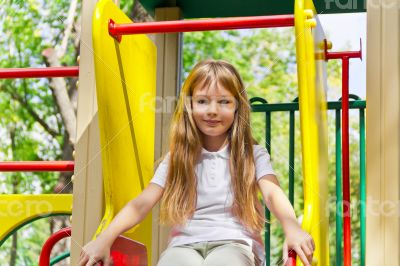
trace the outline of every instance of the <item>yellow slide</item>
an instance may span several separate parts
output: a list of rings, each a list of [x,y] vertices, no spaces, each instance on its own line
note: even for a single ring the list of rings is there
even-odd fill
[[[156,70],[156,47],[146,35],[125,35],[120,43],[110,36],[108,32],[108,22],[110,18],[116,23],[133,23],[111,0],[103,0],[98,2],[93,17],[93,47],[97,94],[98,111],[101,147],[105,200],[105,212],[97,234],[104,230],[113,218],[126,203],[140,193],[149,182],[153,175],[154,147],[155,114]],[[148,260],[151,266],[152,220],[150,214],[141,224],[126,233],[125,236],[142,243],[147,247]]]
[[[296,48],[299,94],[299,100],[301,131],[302,153],[303,180],[304,194],[304,214],[302,226],[305,230],[311,234],[315,241],[316,247],[313,265],[329,266],[328,222],[329,218],[327,210],[327,195],[328,191],[327,174],[328,159],[327,144],[327,120],[326,113],[327,107],[325,90],[326,86],[325,63],[324,58],[320,56],[323,52],[319,43],[323,42],[324,36],[322,28],[316,16],[315,8],[311,0],[295,0],[295,20]]]

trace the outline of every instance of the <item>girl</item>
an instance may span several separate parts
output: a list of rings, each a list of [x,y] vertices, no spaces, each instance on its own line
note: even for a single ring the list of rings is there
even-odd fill
[[[169,245],[160,258],[157,266],[180,266],[215,265],[240,266],[261,265],[264,258],[264,247],[260,236],[264,223],[263,210],[256,194],[260,190],[267,207],[279,220],[284,230],[286,238],[283,246],[284,258],[286,261],[289,249],[293,249],[300,258],[304,265],[310,265],[315,247],[312,237],[298,225],[293,208],[281,188],[271,165],[268,151],[253,140],[249,123],[250,109],[246,92],[242,81],[236,69],[225,61],[207,60],[199,63],[194,67],[184,84],[170,129],[170,150],[158,167],[148,187],[137,197],[129,202],[118,214],[103,233],[83,247],[79,265],[92,265],[101,260],[107,265],[111,265],[110,254],[110,247],[117,237],[140,222],[161,198],[160,222],[172,225]]]

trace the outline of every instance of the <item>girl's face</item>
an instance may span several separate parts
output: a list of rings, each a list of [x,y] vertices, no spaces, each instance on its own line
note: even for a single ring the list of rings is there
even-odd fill
[[[232,93],[221,85],[214,82],[210,86],[205,88],[201,86],[196,87],[193,92],[192,101],[192,105],[193,117],[198,128],[203,134],[203,140],[215,142],[219,143],[220,141],[224,142],[228,134],[228,131],[233,123],[236,109],[236,100]]]

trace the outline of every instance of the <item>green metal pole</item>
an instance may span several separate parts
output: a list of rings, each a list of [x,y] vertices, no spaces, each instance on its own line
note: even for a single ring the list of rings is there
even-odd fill
[[[265,242],[266,262],[266,266],[270,266],[270,261],[271,249],[270,244],[271,246],[271,240],[270,223],[271,217],[270,212],[266,206],[265,209],[265,215],[266,219],[265,228]],[[265,138],[265,142],[266,148],[271,156],[272,158],[271,151],[271,112],[266,112],[266,125]]]
[[[290,111],[289,126],[290,126],[289,131],[289,199],[292,205],[293,207],[294,205],[294,158],[295,138],[294,134],[295,120],[294,114],[295,115],[294,111]]]
[[[341,166],[341,136],[340,109],[336,109],[335,121],[336,123],[336,211],[336,266],[343,266],[343,255],[342,248],[343,230],[342,207],[342,189]]]
[[[50,264],[50,266],[51,266],[66,258],[70,256],[70,252],[68,251],[66,252],[65,252],[51,259]]]
[[[365,169],[366,171],[365,138],[365,120],[364,109],[360,109],[360,119],[359,123],[360,127],[360,181],[360,205],[361,203],[360,212],[360,229],[361,233],[360,240],[360,244],[361,266],[365,265],[366,232],[366,174]]]

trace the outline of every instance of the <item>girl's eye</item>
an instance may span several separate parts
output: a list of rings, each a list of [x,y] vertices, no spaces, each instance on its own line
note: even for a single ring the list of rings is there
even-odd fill
[[[223,104],[228,104],[231,102],[228,100],[221,100],[220,103]]]
[[[206,101],[202,99],[201,100],[197,100],[197,103],[202,104],[204,104]]]

